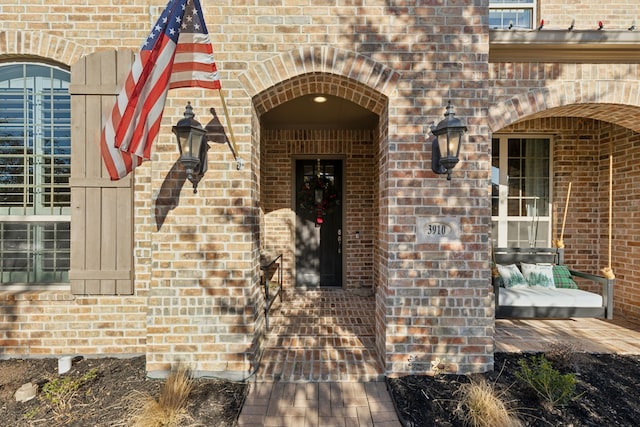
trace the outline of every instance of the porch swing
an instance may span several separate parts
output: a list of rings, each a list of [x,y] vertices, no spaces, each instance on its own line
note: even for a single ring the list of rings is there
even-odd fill
[[[601,269],[602,276],[573,270],[566,266],[564,260],[564,232],[571,191],[572,181],[568,187],[560,238],[554,241],[554,248],[535,248],[532,243],[529,248],[492,248],[492,282],[495,300],[495,318],[513,318],[562,319],[578,317],[613,318],[613,289],[615,276],[611,267],[612,205],[612,156],[610,152],[609,195],[609,241],[608,266]],[[600,288],[600,293],[583,290],[578,287],[575,278],[589,282]]]

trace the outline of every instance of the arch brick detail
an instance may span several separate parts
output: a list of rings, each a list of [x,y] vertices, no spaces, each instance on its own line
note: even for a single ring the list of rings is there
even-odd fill
[[[26,31],[6,30],[0,32],[0,56],[20,58],[21,57],[39,57],[48,59],[65,65],[70,66],[76,62],[83,56],[89,52],[86,47],[64,38],[36,31]]]
[[[249,95],[253,97],[296,77],[306,75],[310,76],[307,82],[313,82],[313,76],[321,74],[339,76],[341,81],[352,81],[364,88],[389,96],[395,90],[400,74],[383,64],[375,61],[370,58],[352,51],[326,46],[308,46],[282,53],[266,60],[239,76],[240,81]],[[324,92],[345,97],[345,93],[341,93],[338,86],[319,82]],[[264,110],[265,111],[287,100],[272,93],[270,97],[275,104]],[[379,110],[366,103],[353,101],[375,112]],[[332,85],[336,93],[330,93]],[[355,92],[347,88],[346,92]],[[309,90],[319,90],[315,87]]]
[[[488,125],[491,132],[495,132],[520,120],[545,117],[586,117],[611,122],[635,131],[640,132],[640,98],[640,83],[636,81],[585,80],[576,82],[563,82],[547,87],[533,89],[527,92],[502,101],[490,106],[488,113]],[[614,103],[616,108],[611,108]]]

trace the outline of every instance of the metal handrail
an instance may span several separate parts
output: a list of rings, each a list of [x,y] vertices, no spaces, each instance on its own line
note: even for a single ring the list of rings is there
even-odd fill
[[[269,311],[273,303],[278,296],[280,297],[280,302],[282,302],[283,276],[282,259],[284,255],[280,254],[278,256],[266,264],[260,265],[260,269],[263,271],[264,277],[265,305],[265,321],[266,329],[269,330]],[[272,297],[269,293],[270,287],[270,270],[275,263],[278,269],[278,290]]]

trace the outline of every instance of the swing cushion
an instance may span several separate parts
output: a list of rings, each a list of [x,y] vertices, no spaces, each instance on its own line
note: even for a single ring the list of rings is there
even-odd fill
[[[529,285],[523,275],[515,264],[505,265],[498,265],[497,266],[500,276],[505,287],[508,288],[526,287]]]
[[[555,288],[554,284],[553,267],[551,264],[532,264],[523,262],[521,265],[522,272],[529,286],[539,286],[547,288]]]
[[[553,277],[555,286],[556,288],[579,289],[575,281],[574,281],[570,272],[566,265],[553,265]]]
[[[597,294],[577,289],[554,289],[535,286],[531,287],[510,289],[502,288],[499,292],[499,306],[526,307],[578,307],[582,308],[591,307],[601,307],[603,303],[602,297]]]

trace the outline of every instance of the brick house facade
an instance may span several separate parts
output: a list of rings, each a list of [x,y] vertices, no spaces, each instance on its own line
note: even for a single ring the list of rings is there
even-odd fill
[[[338,1],[217,2],[203,6],[232,120],[232,125],[244,167],[239,170],[226,146],[212,144],[208,154],[209,169],[194,194],[179,163],[171,130],[189,100],[203,125],[211,119],[208,110],[223,111],[216,92],[198,89],[171,90],[152,158],[125,180],[110,182],[101,168],[97,144],[103,116],[110,110],[131,58],[166,3],[162,0],[94,3],[59,1],[0,4],[0,63],[34,61],[58,66],[71,72],[72,155],[71,185],[71,284],[6,286],[0,291],[2,357],[63,355],[146,355],[149,374],[164,372],[177,360],[189,363],[195,371],[242,378],[254,369],[262,349],[265,331],[264,298],[260,284],[260,252],[282,252],[286,289],[296,287],[295,160],[338,159],[344,164],[342,249],[344,290],[371,289],[376,299],[376,348],[387,373],[409,373],[412,356],[425,363],[445,357],[459,373],[493,369],[493,296],[490,291],[492,139],[499,135],[546,135],[552,139],[551,237],[558,235],[567,185],[574,184],[565,236],[567,261],[578,269],[595,273],[608,262],[609,154],[615,167],[612,265],[617,277],[614,307],[617,315],[640,315],[640,288],[633,278],[639,253],[635,209],[639,121],[638,59],[632,52],[640,37],[626,28],[639,7],[618,1],[603,7],[591,1],[577,12],[559,1],[540,1],[535,12],[545,19],[546,31],[515,33],[489,29],[489,1],[364,2]],[[286,103],[316,93],[345,99],[378,117],[373,127],[270,127],[264,117]],[[430,126],[440,120],[449,98],[469,129],[451,182],[431,171]],[[459,225],[459,239],[424,243],[417,238],[418,218],[442,218]],[[587,42],[576,47],[558,32],[573,20]],[[600,15],[606,16],[604,31],[594,27]]]

